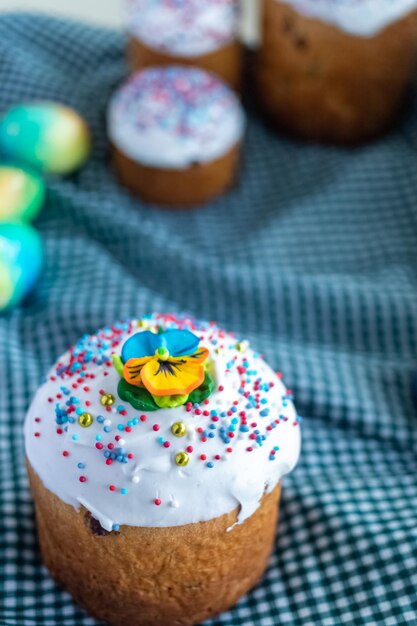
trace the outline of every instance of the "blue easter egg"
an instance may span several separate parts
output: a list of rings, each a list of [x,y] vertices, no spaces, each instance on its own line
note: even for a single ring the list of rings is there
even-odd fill
[[[41,239],[37,232],[29,225],[17,223],[0,223],[0,311],[19,303],[32,289],[38,278],[42,267],[43,255]]]
[[[45,172],[60,174],[67,174],[79,168],[87,159],[91,150],[91,140],[87,124],[84,120],[75,110],[53,102],[41,102],[17,105],[8,110],[2,120],[0,127],[0,150],[6,158],[22,163]]]

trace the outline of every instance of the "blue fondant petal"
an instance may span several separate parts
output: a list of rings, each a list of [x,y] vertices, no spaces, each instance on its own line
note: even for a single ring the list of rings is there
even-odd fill
[[[153,356],[156,350],[163,345],[162,336],[148,331],[143,332],[139,332],[126,341],[123,346],[121,356],[123,363],[125,363],[132,358],[141,358],[147,356]]]
[[[193,354],[197,349],[200,342],[199,338],[191,332],[187,330],[170,329],[161,335],[165,346],[168,350],[171,356],[176,357]]]

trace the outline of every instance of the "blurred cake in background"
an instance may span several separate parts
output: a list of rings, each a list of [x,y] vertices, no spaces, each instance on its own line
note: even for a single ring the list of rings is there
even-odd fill
[[[128,20],[127,27],[129,38],[129,55],[132,67],[136,70],[150,66],[176,64],[195,65],[218,74],[228,83],[235,88],[239,87],[241,76],[241,47],[237,39],[237,34],[239,15],[239,0],[128,0],[127,5]]]
[[[255,71],[258,94],[264,111],[273,122],[304,138],[346,144],[358,143],[372,138],[387,130],[396,121],[415,70],[417,57],[417,0],[263,0],[262,42],[257,58]]]
[[[147,201],[159,204],[185,207],[200,204],[224,192],[234,182],[239,160],[240,147],[245,127],[245,118],[243,110],[234,92],[214,75],[198,68],[179,66],[149,68],[136,73],[116,91],[109,105],[108,118],[108,134],[112,145],[114,165],[121,183]]]

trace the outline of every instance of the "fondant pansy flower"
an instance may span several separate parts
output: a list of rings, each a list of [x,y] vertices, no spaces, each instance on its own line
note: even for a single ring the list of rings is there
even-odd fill
[[[209,351],[205,348],[199,347],[200,339],[188,330],[171,329],[164,332],[157,334],[148,331],[137,333],[124,344],[121,356],[123,366],[122,377],[131,385],[138,387],[144,387],[155,397],[180,395],[187,395],[197,388],[204,382],[205,376],[204,362],[209,357]]]

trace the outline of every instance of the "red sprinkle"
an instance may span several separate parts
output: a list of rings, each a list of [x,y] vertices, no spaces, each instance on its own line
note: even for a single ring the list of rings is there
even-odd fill
[[[40,433],[39,432],[35,432],[34,435],[36,437],[40,437]]]
[[[207,458],[208,457],[204,454],[201,454],[200,456],[200,460],[205,461]]]
[[[109,488],[109,490],[113,492],[116,491],[116,487],[114,485],[110,485]]]
[[[145,422],[147,418],[147,416],[145,415],[141,415],[140,417],[140,421]]]
[[[153,430],[157,432],[158,431],[160,430],[160,426],[158,424],[154,424],[153,426]]]
[[[107,465],[111,465],[113,462],[113,460],[109,458],[107,460],[106,458],[106,463]]]
[[[63,451],[62,454],[64,457],[68,457],[69,456],[69,452],[67,451]]]
[[[130,432],[132,431],[132,427],[128,426],[126,426],[125,429],[126,432]]]
[[[154,500],[154,503],[156,506],[160,506],[162,502],[159,498],[158,498]]]
[[[186,450],[188,454],[189,453],[192,453],[193,451],[193,447],[191,446],[187,446]]]
[[[80,476],[79,479],[79,480],[81,483],[85,483],[87,480],[88,479],[84,476]]]
[[[169,448],[171,444],[170,443],[169,441],[165,441],[163,445],[165,448]]]
[[[102,450],[104,446],[103,445],[101,442],[97,442],[95,445],[95,446],[98,450]]]

